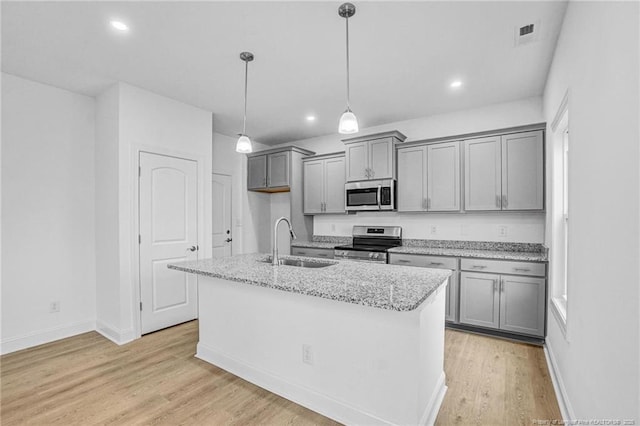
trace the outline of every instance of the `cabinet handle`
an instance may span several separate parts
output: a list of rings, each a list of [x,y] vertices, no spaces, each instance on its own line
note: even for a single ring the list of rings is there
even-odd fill
[[[495,279],[491,281],[493,281],[494,292],[498,291],[498,281],[499,280]]]
[[[527,272],[532,271],[528,268],[514,268],[514,271]]]
[[[318,256],[321,257],[328,257],[328,255],[323,253],[319,253]]]
[[[305,255],[308,253],[304,251],[297,251],[297,254],[300,255]]]
[[[500,200],[500,196],[498,195],[496,195],[495,198],[496,207],[499,208],[501,208]]]
[[[501,277],[500,280],[500,292],[504,292],[504,281]]]
[[[508,206],[508,200],[506,195],[503,195],[502,198],[502,204],[503,208],[507,208]]]
[[[369,169],[370,171],[370,177],[375,177],[375,171],[373,169]]]
[[[402,259],[398,259],[397,262],[402,263],[412,263],[408,260]]]
[[[471,268],[474,269],[484,269],[488,267],[484,265],[483,265],[472,265]]]
[[[429,263],[430,265],[439,266],[444,265],[444,263],[440,262],[431,262]]]
[[[427,199],[427,209],[430,209],[431,207],[431,201],[430,197],[428,198]]]
[[[369,174],[369,168],[365,168],[365,177],[369,178],[370,177]]]

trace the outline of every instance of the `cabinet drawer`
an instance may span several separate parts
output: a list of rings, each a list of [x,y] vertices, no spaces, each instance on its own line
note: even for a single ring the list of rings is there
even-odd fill
[[[476,259],[461,259],[461,270],[469,271],[517,275],[538,276],[545,277],[546,265],[542,263],[522,262],[510,261],[492,260]]]
[[[457,270],[457,259],[455,258],[409,254],[389,253],[389,263],[397,265],[413,266],[440,269],[446,269]]]
[[[334,253],[333,249],[310,248],[304,247],[291,247],[291,254],[297,256],[301,256],[323,258],[327,258],[334,259]]]

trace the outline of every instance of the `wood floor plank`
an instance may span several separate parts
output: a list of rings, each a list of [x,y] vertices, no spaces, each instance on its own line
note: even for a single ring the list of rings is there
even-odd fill
[[[129,344],[117,346],[94,331],[0,357],[1,382],[0,421],[2,425],[238,425],[337,425],[334,421],[256,386],[227,372],[194,357],[198,334],[198,322],[194,321],[147,335]],[[531,424],[531,419],[561,419],[542,348],[447,329],[445,336],[445,369],[449,388],[436,421],[436,425],[498,425]]]

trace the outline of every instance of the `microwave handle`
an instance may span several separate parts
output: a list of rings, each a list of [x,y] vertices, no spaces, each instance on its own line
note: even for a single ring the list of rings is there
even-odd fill
[[[377,196],[377,202],[379,210],[381,210],[381,185],[378,185]]]

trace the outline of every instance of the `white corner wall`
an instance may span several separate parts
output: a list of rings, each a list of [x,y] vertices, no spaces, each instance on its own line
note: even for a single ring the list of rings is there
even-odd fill
[[[428,239],[544,243],[545,219],[544,213],[475,213],[453,214],[415,213],[374,213],[360,212],[355,215],[315,215],[314,220],[314,235],[351,236],[353,225],[383,224],[403,226],[403,237],[408,238]],[[542,111],[542,100],[540,96],[478,108],[408,120],[360,130],[363,135],[392,130],[398,130],[407,136],[407,142],[466,134],[540,123],[545,121]],[[345,150],[344,144],[340,141],[346,137],[338,133],[289,143],[321,154]],[[507,236],[500,237],[498,231],[499,226],[507,226]],[[436,226],[436,233],[431,233],[431,226]]]
[[[97,330],[117,343],[125,343],[140,335],[138,306],[139,292],[137,246],[138,225],[137,220],[137,181],[138,151],[144,151],[198,160],[198,234],[201,258],[211,257],[211,192],[213,113],[144,90],[124,83],[118,83],[98,97],[98,122],[104,124],[98,126],[97,140],[107,143],[109,147],[99,147],[98,152],[104,154],[97,162],[105,161],[109,176],[100,182],[96,196],[98,201],[104,197],[117,205],[117,210],[111,209],[96,226],[101,227],[104,221],[109,227],[110,233],[99,240],[99,251],[103,250],[108,253],[112,276],[98,281],[97,293],[108,297],[97,299]],[[114,192],[114,182],[118,192]],[[117,158],[114,164],[114,154]]]
[[[96,274],[95,259],[94,192],[94,99],[11,75],[2,73],[2,263],[2,354],[95,329],[95,302]],[[60,312],[49,313],[50,303],[59,301]]]
[[[571,419],[611,419],[640,421],[640,250],[639,245],[640,219],[639,48],[640,8],[638,2],[570,2],[566,14],[544,93],[544,111],[547,123],[551,124],[565,94],[569,93],[570,168],[569,177],[569,205],[570,209],[567,334],[565,338],[554,315],[548,315],[547,349],[551,355],[552,369],[561,390],[560,400],[564,403],[565,415]]]
[[[235,152],[237,139],[217,133],[213,133],[213,173],[226,174],[232,176],[232,221],[233,231],[232,254],[264,252],[266,247],[265,243],[270,237],[269,217],[261,212],[269,211],[270,195],[251,191],[247,191],[247,155]],[[268,149],[268,146],[252,141],[254,151]]]

